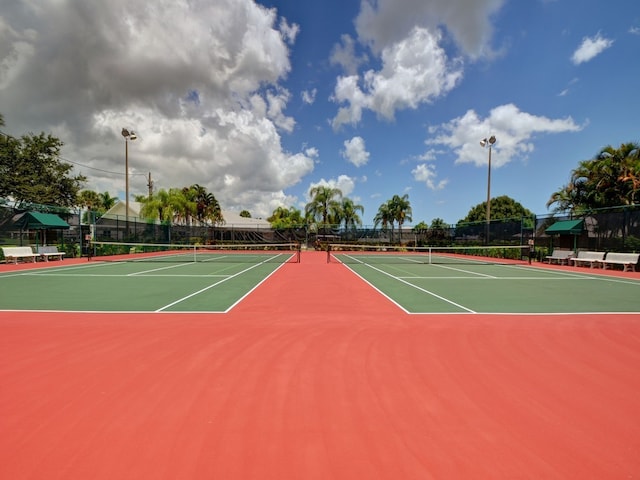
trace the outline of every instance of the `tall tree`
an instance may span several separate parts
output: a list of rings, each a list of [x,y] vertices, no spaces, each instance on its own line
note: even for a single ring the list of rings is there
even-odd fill
[[[196,207],[196,218],[200,224],[210,224],[208,223],[218,224],[224,221],[221,208],[217,200],[214,195],[206,190],[206,188],[198,184],[193,184],[189,189],[195,199]]]
[[[338,224],[344,223],[345,229],[348,230],[355,230],[357,227],[362,225],[362,221],[357,212],[363,213],[365,208],[361,205],[355,204],[353,200],[347,197],[344,197],[339,205],[339,218]]]
[[[320,185],[310,189],[309,193],[311,200],[305,207],[305,212],[306,216],[311,218],[315,221],[321,220],[322,226],[328,226],[331,214],[338,209],[339,204],[337,199],[342,197],[342,193],[340,189],[331,187],[324,185]]]
[[[99,193],[91,190],[82,190],[78,195],[77,205],[99,213],[104,213],[113,207],[118,200],[116,197],[112,197],[108,192]]]
[[[6,135],[2,135],[0,155],[0,197],[11,197],[18,202],[35,203],[68,207],[74,206],[77,200],[77,196],[86,177],[72,174],[73,166],[61,161],[60,154],[63,142],[57,138],[43,133],[24,135],[19,139]]]
[[[574,213],[587,210],[633,204],[637,201],[640,190],[640,144],[633,142],[621,144],[619,148],[608,146],[604,147],[593,159],[580,161],[577,167],[572,171],[569,183],[552,194],[547,204],[547,208],[554,206],[553,211],[570,211]]]
[[[157,219],[164,223],[176,222],[188,225],[192,224],[193,218],[203,225],[214,224],[219,224],[224,222],[222,211],[219,204],[214,195],[208,192],[202,187],[196,184],[190,187],[164,189],[160,189],[150,197],[141,195],[135,198],[142,204],[141,214],[144,218]]]
[[[393,213],[391,210],[389,201],[381,204],[374,218],[374,229],[380,224],[383,231],[386,231],[390,224],[391,226],[391,236],[390,241],[393,242],[393,232],[394,220]]]
[[[136,197],[136,201],[140,202],[142,206],[141,207],[140,215],[146,219],[159,220],[161,223],[168,224],[173,220],[174,212],[169,191],[161,188],[150,197],[146,195],[141,195]]]
[[[491,199],[491,220],[497,220],[510,219],[526,217],[532,217],[533,213],[529,210],[513,199],[507,196],[502,196]],[[471,208],[466,217],[458,223],[486,222],[486,201]]]
[[[105,212],[109,210],[116,204],[118,200],[116,197],[112,197],[109,193],[110,192],[104,192],[99,194],[102,208]]]
[[[402,243],[402,227],[405,221],[412,221],[412,209],[408,198],[408,194],[405,194],[401,197],[395,194],[389,202],[390,203],[389,207],[393,218],[398,224],[399,232],[399,239]]]
[[[82,221],[85,223],[92,223],[98,217],[100,213],[104,213],[102,210],[102,202],[100,196],[97,192],[90,190],[84,190],[79,192],[76,205],[89,210],[83,214]]]
[[[270,217],[266,218],[274,229],[282,229],[294,227],[304,224],[304,219],[302,215],[302,212],[294,207],[289,208],[282,206],[275,209]]]
[[[428,236],[430,242],[439,243],[445,243],[449,240],[450,234],[450,227],[442,218],[436,218],[432,220],[429,230],[429,234]]]
[[[99,194],[97,192],[90,190],[82,190],[78,195],[77,205],[88,209],[95,212],[99,211],[102,207],[102,201]]]

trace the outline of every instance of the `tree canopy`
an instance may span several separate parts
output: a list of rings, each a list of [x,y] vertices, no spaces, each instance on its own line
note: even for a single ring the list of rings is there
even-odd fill
[[[310,220],[319,222],[324,226],[335,223],[335,214],[339,212],[339,201],[342,197],[342,193],[340,189],[331,187],[324,185],[320,185],[310,189],[309,193],[311,200],[305,207],[305,216]]]
[[[524,207],[518,202],[508,196],[500,196],[491,199],[491,220],[500,220],[527,217],[532,217],[533,213]],[[466,217],[458,222],[463,223],[482,222],[486,221],[486,210],[487,204],[486,201],[471,208]]]
[[[91,211],[93,216],[89,215],[87,211],[84,215],[83,221],[90,222],[95,218],[96,220],[114,206],[117,201],[116,197],[112,197],[108,192],[100,193],[90,190],[83,190],[79,192],[76,204],[78,206],[83,207]]]
[[[547,204],[548,208],[552,206],[554,211],[570,211],[574,213],[593,209],[635,204],[640,201],[640,144],[633,142],[621,144],[619,148],[608,146],[604,147],[593,159],[581,161],[576,168],[572,171],[569,183],[552,194]]]
[[[279,229],[293,228],[305,224],[302,212],[294,207],[289,208],[281,206],[275,209],[270,217],[267,218],[273,228]]]
[[[82,186],[86,181],[86,177],[72,174],[73,165],[61,162],[60,153],[64,142],[49,134],[41,133],[37,135],[30,134],[17,138],[5,134],[0,135],[0,197],[10,197],[19,202],[45,204],[66,207],[76,206],[77,196]],[[0,126],[4,126],[4,120],[0,115]]]
[[[401,197],[398,195],[394,195],[391,199],[380,205],[379,209],[374,218],[374,225],[377,227],[380,223],[383,230],[386,230],[389,225],[391,228],[391,239],[393,242],[394,222],[397,222],[400,233],[400,239],[401,241],[402,227],[405,221],[412,221],[412,210],[407,193]]]
[[[150,196],[139,196],[135,199],[142,204],[141,215],[149,219],[157,219],[164,223],[175,222],[187,225],[197,223],[201,225],[218,224],[223,224],[224,220],[220,206],[214,195],[198,184],[194,184],[190,187],[162,189]]]

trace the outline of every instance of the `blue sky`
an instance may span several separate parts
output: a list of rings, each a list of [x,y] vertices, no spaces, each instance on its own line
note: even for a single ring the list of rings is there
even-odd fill
[[[139,140],[129,145],[131,194],[146,193],[146,175],[151,172],[156,188],[180,187],[196,183],[206,186],[227,210],[247,209],[256,217],[266,217],[279,205],[304,208],[309,188],[319,184],[333,185],[364,206],[363,223],[371,224],[379,206],[394,195],[408,194],[413,210],[413,224],[438,218],[453,224],[486,199],[488,151],[478,143],[492,134],[498,139],[492,151],[491,196],[508,195],[536,214],[547,213],[546,203],[552,193],[565,184],[579,161],[591,158],[604,146],[640,140],[638,79],[640,75],[640,3],[630,0],[599,1],[553,0],[380,0],[350,1],[248,0],[113,2],[49,0],[37,3],[10,2],[0,15],[0,111],[5,116],[7,134],[48,131],[64,140],[63,157],[90,179],[87,187],[124,198],[124,143],[119,131],[124,127],[136,131]]]

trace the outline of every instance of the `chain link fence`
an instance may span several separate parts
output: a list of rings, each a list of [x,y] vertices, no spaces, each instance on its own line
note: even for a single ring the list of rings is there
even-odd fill
[[[298,242],[305,248],[323,249],[327,243],[361,243],[375,245],[439,246],[510,245],[527,245],[533,240],[537,255],[542,257],[558,247],[585,250],[632,252],[640,252],[640,205],[626,206],[592,211],[579,216],[561,215],[546,215],[471,223],[461,223],[440,228],[417,229],[412,227],[397,228],[368,226],[350,229],[333,225],[300,225],[285,229],[274,229],[260,225],[225,224],[217,226],[166,224],[122,217],[98,218],[91,212],[74,209],[32,204],[20,204],[0,199],[0,245],[37,245],[45,243],[60,246],[70,257],[86,255],[89,240],[143,243],[202,244],[239,243],[267,243]],[[29,211],[57,214],[70,225],[70,229],[41,231],[35,230],[21,230],[15,225],[20,216]],[[557,221],[583,219],[586,226],[580,235],[547,235],[544,230]]]

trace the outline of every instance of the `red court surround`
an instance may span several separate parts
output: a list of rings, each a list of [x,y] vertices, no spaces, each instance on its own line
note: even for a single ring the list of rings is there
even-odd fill
[[[10,480],[37,479],[151,480],[172,479],[270,480],[354,479],[623,479],[640,477],[640,318],[636,315],[499,316],[479,315],[407,315],[340,264],[327,264],[323,252],[302,252],[302,263],[285,265],[229,314],[112,314],[0,312],[0,478]]]

